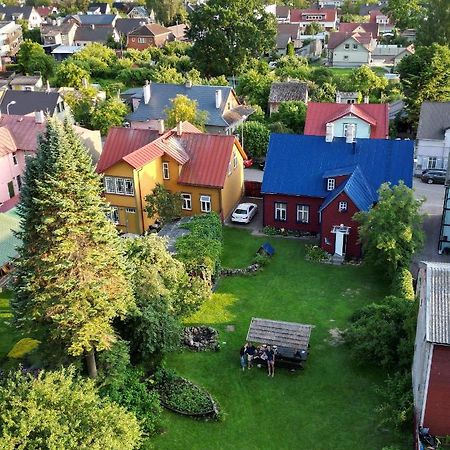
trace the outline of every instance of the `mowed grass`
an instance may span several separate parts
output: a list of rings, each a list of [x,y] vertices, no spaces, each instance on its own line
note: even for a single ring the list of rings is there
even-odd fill
[[[399,450],[408,448],[408,436],[401,436],[391,431],[379,429],[375,410],[379,400],[374,388],[382,382],[384,374],[372,368],[357,367],[351,359],[345,346],[332,346],[329,342],[329,330],[335,328],[344,329],[352,312],[364,304],[381,299],[386,293],[385,286],[365,267],[337,267],[306,262],[304,258],[304,244],[297,240],[253,237],[244,230],[226,228],[223,265],[227,267],[242,267],[247,265],[262,242],[269,240],[277,252],[270,265],[257,275],[249,277],[233,277],[222,279],[215,294],[187,323],[211,325],[219,330],[223,349],[216,353],[195,353],[187,351],[169,355],[166,366],[176,369],[178,373],[207,388],[224,409],[224,419],[220,422],[203,422],[167,413],[167,431],[156,439],[156,448],[173,450],[254,449],[362,450],[381,450],[384,446],[395,445]],[[264,368],[241,371],[239,365],[239,348],[245,340],[251,317],[256,317],[313,324],[311,351],[304,371],[292,373],[284,369],[276,370],[275,378],[268,378]],[[226,331],[226,325],[235,325],[235,332]]]
[[[9,301],[12,293],[8,291],[4,291],[0,293],[0,362],[4,358],[14,345],[19,339],[19,335],[16,331],[11,325],[12,315],[9,304]]]

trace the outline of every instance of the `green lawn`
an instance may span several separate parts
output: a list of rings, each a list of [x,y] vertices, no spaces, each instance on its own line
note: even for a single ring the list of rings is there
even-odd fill
[[[7,291],[2,291],[4,292],[0,292],[0,362],[11,349],[15,343],[19,340],[18,334],[10,324],[12,317],[9,305],[9,300],[11,293]]]
[[[407,447],[408,437],[378,429],[375,409],[379,400],[373,388],[382,381],[383,374],[371,368],[358,368],[349,358],[346,348],[342,346],[331,346],[328,342],[329,330],[333,328],[345,329],[349,317],[355,309],[371,301],[380,299],[386,294],[384,286],[364,267],[337,267],[304,262],[304,245],[296,240],[270,238],[277,252],[270,265],[256,276],[222,279],[212,299],[200,311],[186,322],[194,324],[210,324],[219,330],[223,349],[217,353],[198,353],[184,352],[167,357],[167,364],[181,374],[207,388],[217,398],[225,412],[224,421],[217,423],[205,423],[167,413],[167,432],[157,438],[156,449],[203,449],[258,449],[367,450],[381,450],[384,446],[395,445],[399,450]],[[273,379],[267,377],[265,370],[256,368],[242,373],[239,367],[239,349],[245,339],[251,316],[312,324],[311,353],[304,371],[293,374],[280,368]],[[247,265],[260,244],[267,239],[251,237],[245,230],[226,228],[225,233],[225,249],[223,263],[225,267],[238,267]],[[235,332],[224,331],[228,324],[235,325]]]

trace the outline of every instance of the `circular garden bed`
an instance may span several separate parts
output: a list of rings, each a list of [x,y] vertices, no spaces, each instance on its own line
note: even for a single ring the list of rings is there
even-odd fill
[[[185,327],[183,331],[183,344],[192,350],[199,351],[205,351],[209,350],[218,351],[220,347],[218,340],[218,332],[214,328],[206,326],[195,326],[191,327]]]

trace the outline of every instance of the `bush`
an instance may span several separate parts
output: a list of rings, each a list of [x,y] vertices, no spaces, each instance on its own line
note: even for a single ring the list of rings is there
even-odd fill
[[[279,234],[278,233],[278,230],[274,227],[269,226],[265,226],[263,229],[263,233],[270,236]]]
[[[271,258],[268,255],[264,254],[257,253],[254,258],[253,261],[253,263],[257,264],[262,267],[266,266],[270,261]]]
[[[392,283],[392,295],[393,295],[399,298],[403,298],[407,300],[413,301],[415,297],[414,289],[413,284],[413,278],[411,272],[406,268],[401,268],[397,270]]]
[[[306,260],[314,262],[321,262],[325,261],[329,259],[329,254],[318,246],[316,245],[306,245],[305,248],[306,253],[305,258]]]
[[[14,359],[20,359],[24,357],[30,353],[38,347],[40,343],[40,341],[30,338],[23,338],[16,343],[10,351],[7,356]]]

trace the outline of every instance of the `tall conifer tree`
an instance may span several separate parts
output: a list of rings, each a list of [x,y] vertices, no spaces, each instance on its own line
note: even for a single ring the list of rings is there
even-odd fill
[[[115,337],[111,321],[118,316],[123,317],[134,304],[126,272],[126,263],[122,252],[120,239],[113,225],[106,217],[107,207],[101,197],[101,182],[92,165],[90,157],[69,123],[62,124],[55,119],[49,119],[45,135],[40,138],[37,156],[28,161],[19,209],[21,228],[18,234],[22,242],[18,250],[17,268],[14,286],[15,295],[12,304],[17,326],[30,330],[37,330],[56,343],[64,345],[69,355],[77,356],[85,355],[90,377],[96,377],[95,352],[109,348]]]

